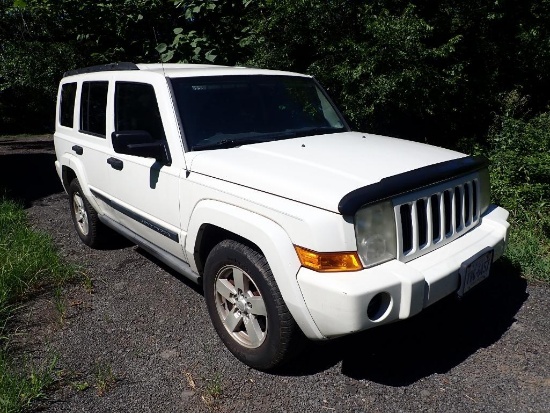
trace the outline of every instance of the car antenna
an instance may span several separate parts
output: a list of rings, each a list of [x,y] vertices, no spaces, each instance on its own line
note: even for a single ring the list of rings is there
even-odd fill
[[[162,56],[159,51],[160,61],[161,59],[161,65],[163,72],[164,77],[166,78],[165,68],[164,67],[164,63],[162,59]],[[152,27],[156,44],[158,45],[158,41],[155,27]]]

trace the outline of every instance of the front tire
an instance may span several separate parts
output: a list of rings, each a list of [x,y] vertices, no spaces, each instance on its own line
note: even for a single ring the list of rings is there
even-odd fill
[[[226,239],[214,247],[206,261],[204,275],[204,290],[207,307],[215,329],[227,348],[240,360],[251,367],[262,370],[271,369],[286,362],[298,348],[297,342],[301,334],[296,324],[283,300],[265,257],[253,249],[236,241]]]

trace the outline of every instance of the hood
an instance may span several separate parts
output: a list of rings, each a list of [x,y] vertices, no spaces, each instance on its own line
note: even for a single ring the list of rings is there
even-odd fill
[[[389,137],[353,132],[321,135],[255,144],[226,149],[219,149],[189,153],[189,168],[192,173],[199,173],[331,211],[338,212],[339,201],[347,194],[353,190],[379,182],[381,179],[433,164],[463,157],[466,155],[453,151],[428,145]]]

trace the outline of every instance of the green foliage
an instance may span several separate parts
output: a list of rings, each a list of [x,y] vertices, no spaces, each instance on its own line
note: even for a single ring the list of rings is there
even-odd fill
[[[3,43],[0,55],[0,121],[3,125],[3,132],[40,132],[53,130],[53,120],[55,113],[55,102],[57,91],[57,84],[61,75],[68,66],[72,66],[77,58],[75,50],[63,43],[29,41],[24,43],[25,53],[21,52],[22,43],[13,41]]]
[[[459,139],[471,137],[483,145],[501,94],[516,87],[521,87],[534,113],[544,110],[549,101],[545,90],[550,89],[550,42],[550,0],[456,2],[448,0],[436,3],[416,0],[357,2],[346,0],[321,1],[285,0],[237,0],[224,2],[216,0],[107,0],[99,2],[91,0],[1,0],[0,8],[0,121],[23,132],[32,124],[34,129],[52,127],[53,97],[57,82],[66,69],[114,61],[244,64],[304,72],[315,75],[327,88],[359,129],[454,147]],[[18,107],[24,108],[28,113],[19,115]]]
[[[0,201],[0,335],[17,302],[39,285],[49,282],[60,283],[69,278],[73,274],[73,269],[62,261],[52,243],[50,238],[45,234],[32,230],[27,224],[25,212],[19,205],[12,201],[4,199]]]
[[[243,41],[247,36],[247,18],[251,17],[248,7],[251,2],[246,0],[227,2],[222,2],[215,0],[175,0],[174,5],[179,14],[177,19],[179,24],[173,31],[174,36],[171,43],[161,43],[155,48],[161,55],[161,62],[202,63],[234,64],[244,55],[245,51],[242,47]]]
[[[437,125],[446,123],[446,128],[452,128],[450,124],[437,120],[445,117],[444,111],[454,107],[452,100],[461,86],[464,65],[456,59],[456,46],[463,40],[460,34],[446,34],[435,39],[433,26],[419,14],[418,8],[410,2],[370,2],[362,4],[342,0],[316,3],[312,8],[309,2],[286,1],[266,2],[261,13],[269,17],[264,20],[257,20],[252,31],[256,35],[251,48],[254,52],[250,63],[264,67],[297,70],[315,75],[330,91],[352,123],[360,129],[421,140],[437,137]]]
[[[527,216],[548,219],[550,215],[550,112],[546,112],[528,119],[522,112],[526,105],[528,99],[522,98],[516,90],[504,97],[502,113],[497,119],[489,134],[490,152],[492,167],[493,197],[497,202],[515,212],[517,220]]]
[[[501,112],[490,132],[488,140],[490,145],[489,154],[492,164],[491,173],[493,201],[509,210],[512,218],[512,233],[507,255],[513,263],[521,267],[526,276],[550,281],[550,111],[530,117],[524,111],[528,104],[528,99],[521,96],[517,90],[504,96]]]
[[[103,396],[109,390],[114,386],[117,380],[115,376],[109,363],[98,363],[95,367],[95,385],[97,392],[99,396]]]
[[[24,374],[15,367],[12,360],[5,352],[0,350],[0,411],[4,413],[17,413],[29,408],[32,402],[37,399],[44,397],[44,392],[47,387],[52,384],[55,379],[54,368],[57,360],[53,359],[50,365],[38,369],[32,366],[25,366],[26,374]]]
[[[519,85],[532,97],[530,102],[535,111],[543,110],[548,101],[544,86],[550,88],[547,72],[550,68],[550,56],[545,45],[549,40],[548,23],[550,16],[548,1],[521,3],[506,1],[459,2],[445,1],[436,3],[403,0],[362,2],[339,0],[324,2],[282,0],[254,2],[250,9],[257,17],[249,18],[251,36],[247,38],[248,62],[263,67],[287,69],[313,74],[328,88],[352,121],[361,129],[428,142],[453,148],[460,138],[471,136],[483,144],[501,93]]]
[[[5,199],[0,199],[0,343],[9,341],[7,322],[25,295],[44,283],[62,283],[72,275],[73,269],[62,261],[56,252],[49,237],[29,228],[24,210],[15,202]],[[49,366],[38,369],[27,364],[17,367],[4,346],[0,346],[0,412],[19,412],[29,407],[32,401],[43,397],[45,388],[51,384],[55,378],[53,373],[56,362],[55,357]]]
[[[92,0],[36,0],[16,1],[0,0],[0,110],[0,133],[33,133],[53,130],[57,85],[65,71],[73,68],[116,61],[159,61],[159,53],[154,49],[159,39],[169,38],[175,22],[170,20],[170,13],[173,9],[173,3],[162,0],[132,0],[99,2]]]
[[[547,223],[536,222],[521,223],[514,221],[511,230],[509,242],[507,247],[506,256],[515,268],[521,268],[522,275],[528,279],[550,282],[550,228]]]

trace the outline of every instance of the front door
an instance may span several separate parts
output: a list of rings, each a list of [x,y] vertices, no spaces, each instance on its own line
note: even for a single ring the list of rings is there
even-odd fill
[[[184,255],[182,246],[179,213],[179,181],[182,168],[172,165],[160,163],[154,159],[116,153],[113,149],[106,166],[109,183],[109,197],[113,215],[118,222],[131,231],[176,257],[183,259]],[[146,131],[156,140],[166,140],[165,132],[154,87],[150,83],[124,82],[115,82],[114,99],[114,131]]]

